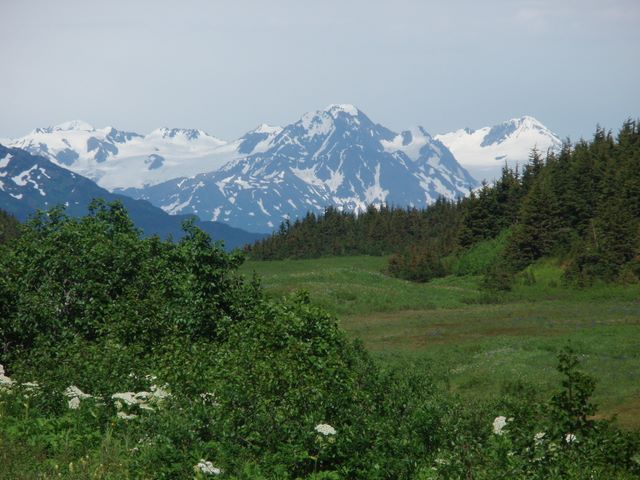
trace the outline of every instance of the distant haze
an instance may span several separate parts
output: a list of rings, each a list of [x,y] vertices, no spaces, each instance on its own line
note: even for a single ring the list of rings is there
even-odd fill
[[[374,120],[398,131],[420,124],[434,135],[464,127],[476,128],[531,114],[562,137],[590,137],[597,123],[616,130],[626,117],[640,117],[640,2],[636,0],[505,0],[432,2],[415,0],[374,1],[370,0],[181,1],[137,0],[88,1],[4,0],[0,5],[0,62],[0,138],[21,136],[34,128],[79,118],[97,126],[109,125],[144,133],[161,126],[201,128],[221,138],[233,139],[261,123],[288,124],[305,112],[333,103],[354,103]]]

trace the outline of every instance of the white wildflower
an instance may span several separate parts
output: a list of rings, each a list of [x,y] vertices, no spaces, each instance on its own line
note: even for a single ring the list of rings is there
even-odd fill
[[[503,434],[503,430],[507,424],[507,418],[503,416],[499,416],[494,419],[493,424],[493,433],[497,435],[501,435]]]
[[[116,393],[111,396],[112,399],[121,401],[128,405],[137,405],[138,401],[136,397],[136,393],[132,392],[122,392],[120,393]]]
[[[534,435],[534,441],[536,445],[538,445],[542,444],[545,436],[546,435],[545,432],[539,432]]]
[[[163,400],[166,398],[170,397],[170,393],[167,391],[168,387],[168,385],[164,385],[164,387],[159,387],[153,384],[150,388],[154,401],[158,401],[158,402]]]
[[[0,388],[9,388],[15,383],[12,379],[5,375],[4,367],[0,363]]]
[[[221,469],[214,466],[212,462],[201,459],[198,464],[194,466],[194,470],[198,470],[204,474],[211,475],[218,475],[221,473]]]
[[[139,404],[148,402],[153,396],[154,395],[150,392],[142,391],[134,394],[135,401]]]
[[[576,441],[577,441],[577,437],[573,434],[571,433],[569,433],[565,435],[565,440],[567,444],[570,444]]]
[[[215,399],[216,399],[216,395],[214,393],[210,392],[205,392],[200,394],[200,397],[203,403],[208,403],[217,406],[218,404]]]
[[[117,418],[125,420],[128,420],[137,418],[137,415],[133,414],[127,414],[124,412],[121,411],[117,412]]]
[[[70,398],[87,399],[92,397],[91,395],[83,392],[76,386],[75,385],[71,385],[64,391],[64,395]]]
[[[327,424],[319,424],[315,426],[315,431],[325,436],[336,435],[336,430],[331,425]]]
[[[40,389],[40,385],[36,382],[25,382],[21,384],[21,386],[24,390],[23,394],[26,398],[30,397],[34,394],[36,390]]]
[[[130,407],[135,406],[143,410],[151,411],[155,411],[155,408],[151,405],[161,403],[166,398],[171,395],[164,389],[154,385],[149,389],[152,391],[128,392],[122,392],[116,393],[111,396],[116,406],[117,410],[122,410],[126,406]]]
[[[68,400],[68,408],[74,410],[79,409],[80,405],[80,398],[78,397],[72,397],[72,398]]]
[[[130,407],[133,406],[137,406],[142,409],[147,410],[155,410],[147,404],[147,399],[153,395],[151,393],[142,391],[144,392],[122,392],[113,394],[111,398],[116,401],[114,402],[117,410],[122,410],[125,405]]]

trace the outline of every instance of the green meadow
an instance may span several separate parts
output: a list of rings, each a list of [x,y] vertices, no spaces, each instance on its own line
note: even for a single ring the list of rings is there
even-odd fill
[[[422,284],[396,279],[384,274],[386,257],[355,256],[351,257],[330,257],[310,260],[248,261],[241,268],[247,276],[256,274],[269,294],[276,297],[300,290],[308,291],[312,301],[336,315],[341,325],[352,337],[360,339],[380,363],[430,371],[434,379],[469,401],[498,394],[509,384],[522,383],[534,386],[542,398],[548,397],[557,388],[559,380],[555,369],[557,351],[569,342],[580,355],[584,369],[598,380],[595,399],[599,406],[599,415],[608,417],[616,415],[620,424],[629,428],[640,428],[640,286],[598,284],[583,288],[566,286],[562,280],[562,266],[552,260],[539,261],[518,278],[512,290],[499,296],[488,295],[479,288],[481,276],[450,276]]]

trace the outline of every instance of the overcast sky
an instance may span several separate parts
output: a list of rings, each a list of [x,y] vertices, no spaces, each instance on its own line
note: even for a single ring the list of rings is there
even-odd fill
[[[79,118],[100,127],[108,125],[144,133],[160,126],[201,128],[221,138],[232,139],[261,123],[285,124],[296,120],[302,113],[333,103],[354,103],[373,120],[397,131],[421,124],[434,135],[466,126],[477,128],[529,113],[563,137],[590,136],[597,123],[616,130],[626,117],[640,117],[640,0],[495,0],[475,1],[277,0],[181,1],[139,0],[0,0],[0,137],[21,136],[34,128]]]

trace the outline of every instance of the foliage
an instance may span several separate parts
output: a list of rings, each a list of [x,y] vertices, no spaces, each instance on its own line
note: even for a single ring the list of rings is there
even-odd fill
[[[238,253],[227,254],[205,234],[190,223],[184,224],[187,234],[179,243],[163,242],[156,237],[141,239],[121,204],[93,202],[89,215],[80,219],[68,218],[60,207],[37,215],[29,222],[13,248],[0,261],[0,269],[5,280],[0,297],[7,299],[0,307],[8,312],[0,321],[0,334],[4,340],[0,359],[6,361],[23,356],[33,347],[41,343],[62,344],[77,340],[91,341],[108,338],[121,345],[136,345],[144,349],[177,334],[212,339],[224,334],[224,329],[231,318],[238,319],[250,314],[251,299],[258,295],[252,285],[245,284],[234,272],[243,259]]]
[[[310,303],[307,295],[299,294],[274,302],[265,297],[256,281],[248,282],[236,272],[243,255],[227,253],[193,225],[185,224],[186,235],[178,244],[140,236],[121,205],[95,201],[87,218],[69,219],[60,208],[36,215],[0,260],[2,284],[0,331],[3,348],[0,358],[14,384],[3,394],[0,436],[21,451],[25,444],[37,445],[44,458],[56,458],[54,474],[62,457],[90,469],[106,438],[116,438],[117,454],[127,458],[114,465],[99,462],[105,478],[125,469],[133,477],[184,478],[201,459],[210,458],[227,473],[241,475],[252,464],[264,477],[296,477],[335,471],[346,477],[408,478],[417,467],[415,459],[424,457],[431,447],[417,425],[424,416],[430,389],[426,381],[380,372],[360,345],[348,340],[332,316]],[[117,401],[111,396],[119,392],[126,398],[147,398],[163,390],[171,393],[151,405]],[[339,434],[329,440],[318,436],[313,426],[323,423],[334,425]],[[89,395],[72,407],[66,389],[72,385]],[[52,473],[50,463],[33,469],[44,476]],[[388,431],[388,438],[378,440],[381,429]]]
[[[445,268],[439,256],[431,249],[423,246],[420,248],[413,246],[403,252],[391,256],[388,265],[388,273],[395,277],[418,282],[426,282],[436,278],[445,276],[446,273]]]
[[[509,264],[503,260],[499,260],[489,266],[483,278],[481,285],[482,288],[491,292],[502,292],[511,290],[514,279],[514,273]]]
[[[481,241],[464,251],[458,258],[454,260],[454,265],[451,272],[456,275],[481,275],[486,273],[492,265],[498,261],[504,250],[509,240],[511,233],[510,229],[503,230],[496,238]]]
[[[332,207],[327,208],[323,215],[317,216],[312,212],[292,223],[285,221],[273,235],[250,246],[246,249],[252,259],[271,260],[287,258],[313,258],[332,255],[384,255],[399,251],[405,246],[427,241],[441,255],[451,252],[455,245],[461,218],[458,204],[441,198],[427,209],[421,210],[413,208],[404,209],[385,206],[376,207],[370,206],[363,212],[359,213],[340,211]]]
[[[19,223],[17,219],[12,215],[0,209],[0,245],[4,244],[15,238],[19,236]]]
[[[551,407],[555,425],[561,431],[577,434],[587,431],[593,426],[593,421],[589,418],[596,413],[596,405],[592,403],[590,399],[595,389],[595,383],[594,379],[577,370],[579,363],[578,357],[569,345],[558,354],[558,370],[564,377],[562,381],[563,390],[552,398]]]

